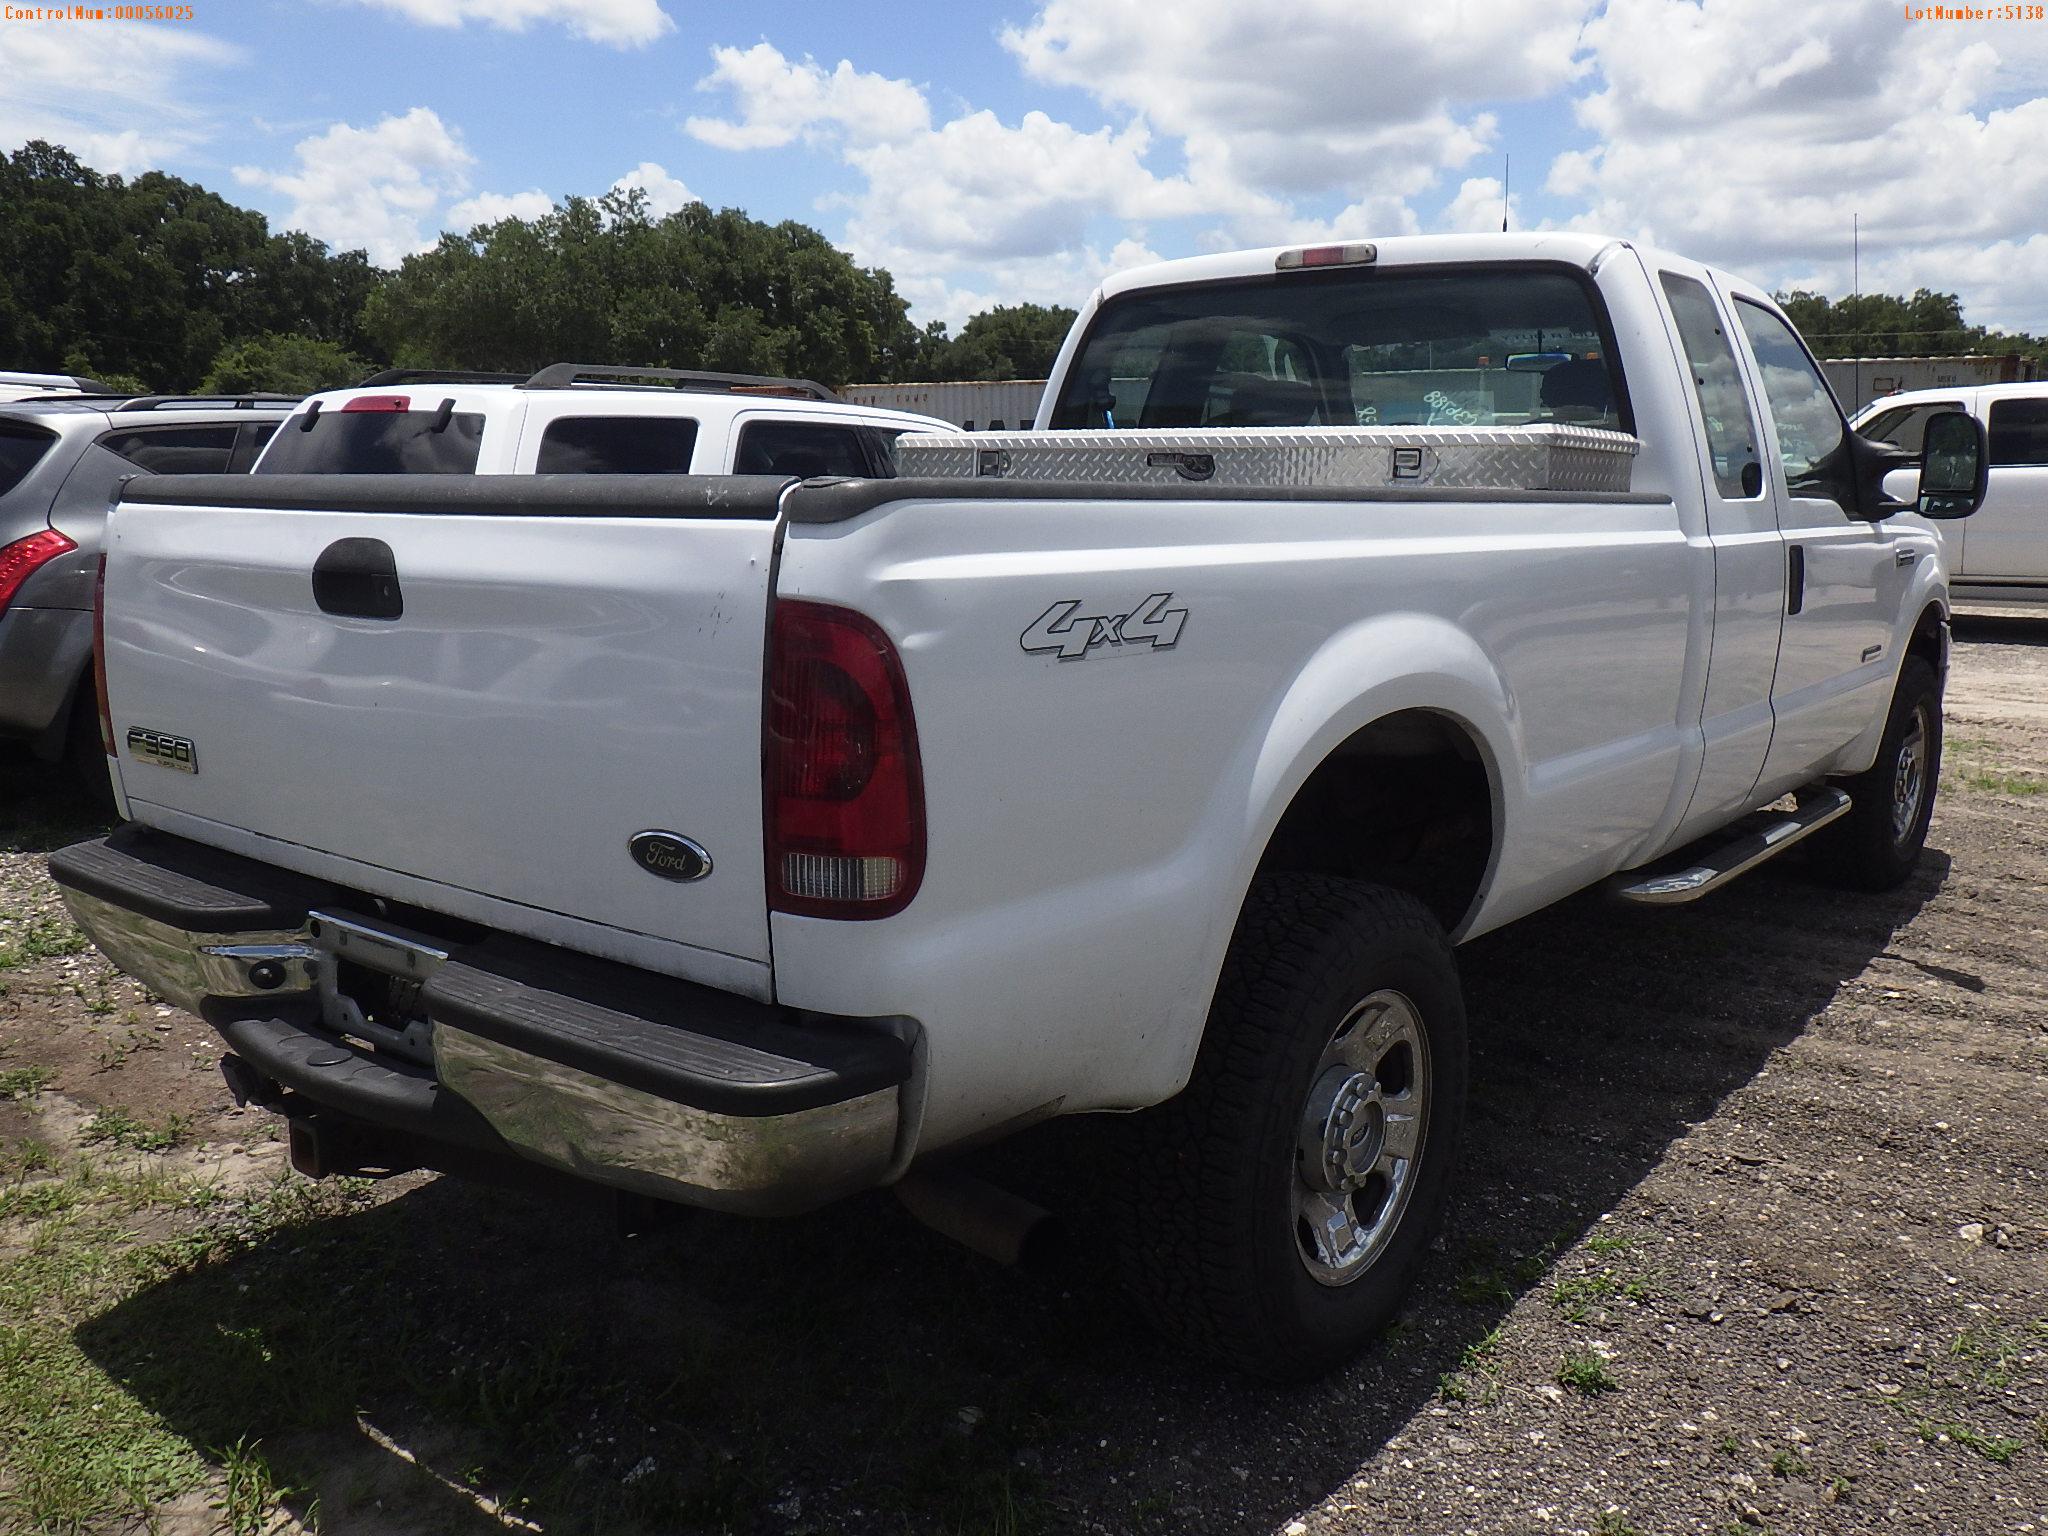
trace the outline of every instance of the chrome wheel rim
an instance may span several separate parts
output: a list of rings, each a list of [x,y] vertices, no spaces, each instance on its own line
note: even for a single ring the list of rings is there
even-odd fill
[[[1432,1080],[1427,1039],[1416,1006],[1400,992],[1381,989],[1354,1005],[1334,1032],[1313,1072],[1298,1131],[1293,1184],[1293,1237],[1304,1268],[1319,1284],[1342,1287],[1366,1272],[1385,1251],[1412,1196],[1428,1124]]]
[[[1915,709],[1911,728],[1900,743],[1894,766],[1892,797],[1892,831],[1896,843],[1903,844],[1910,838],[1919,818],[1925,794],[1928,730],[1924,710]]]

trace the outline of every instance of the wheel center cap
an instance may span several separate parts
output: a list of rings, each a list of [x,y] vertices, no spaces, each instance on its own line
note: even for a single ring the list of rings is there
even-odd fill
[[[1313,1186],[1330,1191],[1360,1188],[1380,1159],[1385,1144],[1386,1118],[1379,1084],[1371,1075],[1339,1067],[1326,1074],[1311,1099],[1311,1120],[1302,1144],[1304,1175]]]

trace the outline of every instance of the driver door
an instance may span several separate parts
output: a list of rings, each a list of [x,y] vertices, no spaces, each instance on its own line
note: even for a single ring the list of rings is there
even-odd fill
[[[1853,518],[1856,495],[1843,414],[1804,344],[1766,296],[1723,281],[1753,380],[1771,425],[1765,436],[1767,486],[1775,508],[1786,565],[1784,621],[1771,693],[1775,726],[1759,784],[1761,795],[1782,794],[1837,766],[1832,759],[1886,709],[1899,659],[1890,652],[1894,617],[1910,571],[1897,562],[1902,550],[1894,528]]]

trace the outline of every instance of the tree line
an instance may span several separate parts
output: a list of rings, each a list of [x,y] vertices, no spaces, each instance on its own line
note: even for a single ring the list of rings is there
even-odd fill
[[[350,384],[380,366],[524,371],[561,361],[634,364],[808,377],[833,386],[865,380],[1044,378],[1075,312],[1034,303],[998,307],[971,317],[956,336],[942,323],[916,327],[887,270],[859,266],[818,231],[794,220],[771,224],[697,203],[656,219],[639,189],[565,201],[535,220],[508,219],[454,234],[389,271],[297,232],[271,232],[265,218],[193,183],[155,171],[128,179],[91,170],[65,149],[39,140],[0,160],[0,368],[85,374],[124,390],[301,392]]]
[[[915,326],[888,270],[859,266],[818,231],[794,220],[771,224],[697,203],[657,219],[640,190],[568,198],[538,219],[509,219],[450,234],[390,271],[298,232],[272,232],[265,218],[193,183],[154,170],[129,179],[92,170],[63,148],[38,140],[0,159],[0,367],[90,375],[122,390],[303,392],[353,383],[379,366],[524,371],[562,360],[804,376],[823,382],[1045,378],[1075,311],[1027,303],[984,310],[953,335],[943,323]],[[2016,352],[2048,359],[2048,342],[1966,324],[1956,295],[1921,290],[1908,298],[1873,293],[1835,301],[1803,290],[1779,297],[1821,357]]]

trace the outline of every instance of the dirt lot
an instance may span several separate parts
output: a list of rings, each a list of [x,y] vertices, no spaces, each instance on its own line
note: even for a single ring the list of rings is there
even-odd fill
[[[416,1175],[380,1186],[312,1186],[284,1172],[274,1125],[228,1107],[208,1031],[148,998],[79,944],[41,873],[41,852],[86,828],[17,764],[0,826],[0,1527],[10,1530],[618,1531],[1588,1532],[2048,1532],[2048,619],[1966,624],[1956,655],[1942,800],[1922,873],[1893,896],[1845,898],[1775,867],[1682,914],[1621,911],[1586,898],[1467,948],[1477,1099],[1458,1208],[1404,1320],[1354,1367],[1318,1387],[1281,1393],[1220,1378],[1153,1343],[1082,1246],[1050,1274],[1005,1272],[946,1244],[878,1196],[776,1226],[696,1216],[655,1235],[620,1241],[601,1197],[563,1204]],[[1036,1188],[1089,1165],[1085,1133],[1008,1150],[998,1172]]]

